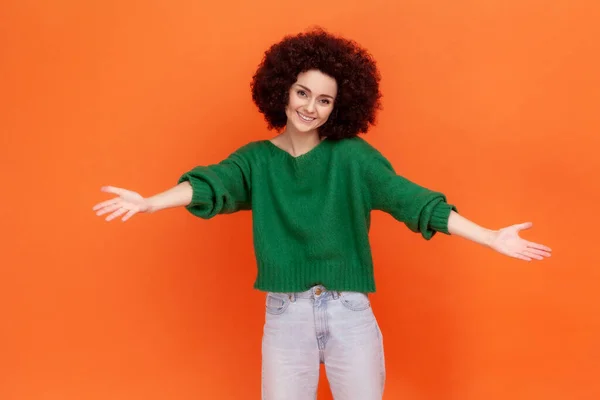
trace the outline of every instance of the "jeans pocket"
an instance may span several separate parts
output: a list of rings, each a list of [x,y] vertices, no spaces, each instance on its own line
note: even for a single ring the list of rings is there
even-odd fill
[[[266,299],[266,312],[270,314],[277,315],[283,314],[289,306],[290,302],[289,295],[282,293],[268,293]]]
[[[340,300],[343,305],[347,308],[353,311],[362,311],[368,309],[370,306],[370,301],[367,295],[363,293],[357,292],[340,292]]]

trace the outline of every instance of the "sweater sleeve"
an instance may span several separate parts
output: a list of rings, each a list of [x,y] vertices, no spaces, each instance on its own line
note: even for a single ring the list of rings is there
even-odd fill
[[[396,174],[390,162],[377,152],[365,162],[365,182],[370,204],[372,210],[380,210],[390,214],[397,220],[404,223],[412,232],[419,233],[427,240],[431,239],[437,231],[448,235],[448,221],[451,211],[458,211],[455,206],[447,203],[446,196],[442,193],[430,190]]]
[[[228,214],[243,210],[251,210],[251,167],[246,146],[238,150],[222,161],[214,165],[198,166],[185,173],[179,178],[178,183],[187,181],[191,184],[193,191],[192,202],[185,208],[195,216],[205,219],[209,219],[219,214]]]

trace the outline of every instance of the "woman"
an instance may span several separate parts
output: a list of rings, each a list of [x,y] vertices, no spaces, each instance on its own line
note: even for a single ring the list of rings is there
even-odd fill
[[[254,287],[267,293],[263,346],[262,392],[266,400],[315,399],[320,364],[324,363],[335,400],[373,400],[382,398],[385,376],[382,337],[369,303],[368,293],[375,292],[372,260],[368,237],[371,210],[383,210],[429,241],[437,232],[463,237],[509,256],[529,261],[550,256],[550,248],[520,239],[518,231],[531,227],[530,223],[515,225],[496,231],[485,229],[459,215],[443,194],[422,187],[396,174],[388,161],[375,149],[357,135],[368,131],[380,106],[379,76],[374,59],[354,42],[317,30],[285,38],[268,49],[252,81],[252,97],[270,128],[281,132],[272,139],[253,142],[237,150],[219,164],[197,167],[181,176],[176,187],[147,198],[128,190],[112,187],[101,189],[118,196],[94,206],[98,215],[108,214],[106,221],[119,217],[125,220],[140,212],[150,213],[171,207],[184,206],[193,214],[205,219],[242,210],[252,210],[254,241],[258,272]]]

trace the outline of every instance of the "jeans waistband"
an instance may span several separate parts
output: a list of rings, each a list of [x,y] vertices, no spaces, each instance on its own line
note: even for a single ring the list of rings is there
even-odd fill
[[[289,293],[289,298],[293,301],[298,298],[305,299],[313,299],[318,297],[321,298],[326,297],[330,297],[336,300],[340,295],[340,291],[330,291],[322,285],[316,285],[306,291],[293,293]]]

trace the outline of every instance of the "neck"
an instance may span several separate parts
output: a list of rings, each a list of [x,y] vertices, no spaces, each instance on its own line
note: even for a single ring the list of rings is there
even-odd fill
[[[289,152],[294,156],[298,156],[307,153],[318,145],[322,141],[317,131],[305,132],[299,132],[290,126],[287,126],[284,132],[280,136],[283,140],[286,146],[289,146],[288,152]]]

